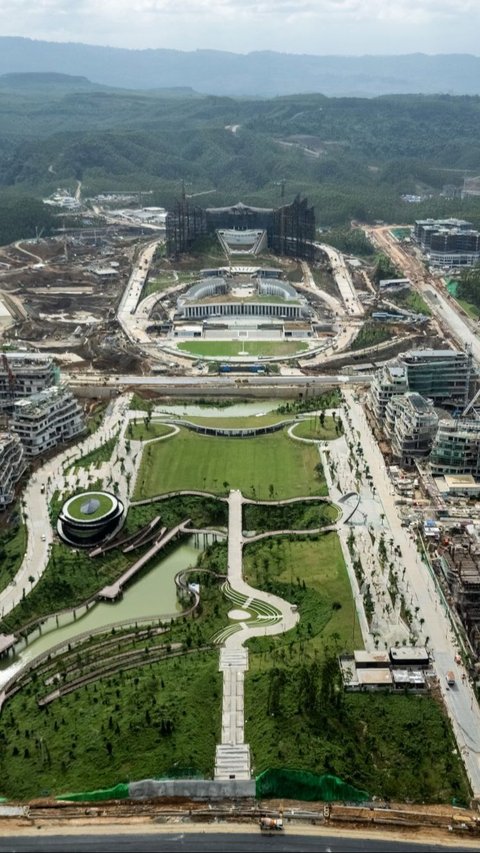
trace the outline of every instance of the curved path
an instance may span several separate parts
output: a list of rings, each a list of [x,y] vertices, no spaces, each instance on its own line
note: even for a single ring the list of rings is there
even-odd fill
[[[244,647],[245,641],[253,636],[261,636],[281,633],[295,627],[299,619],[298,613],[290,604],[279,597],[253,588],[243,579],[242,552],[244,541],[242,530],[242,507],[244,500],[240,490],[232,490],[228,498],[229,510],[228,543],[228,583],[232,593],[229,597],[236,603],[247,607],[252,600],[264,605],[266,618],[262,624],[258,618],[251,626],[246,622],[239,622],[231,632],[227,632],[221,653],[219,669],[223,672],[223,687],[221,743],[217,745],[215,763],[215,780],[227,780],[232,778],[247,780],[251,778],[250,748],[244,739],[244,674],[248,667],[248,651]],[[237,593],[237,600],[232,596]]]
[[[129,503],[129,479],[134,480],[140,459],[139,452],[127,452],[125,435],[122,431],[115,449],[116,459],[103,463],[98,467],[80,468],[76,471],[71,467],[78,460],[100,447],[117,434],[119,425],[124,422],[131,394],[120,396],[110,404],[99,428],[74,447],[70,447],[56,455],[32,474],[22,496],[22,502],[26,508],[25,519],[27,530],[27,549],[20,567],[13,581],[0,594],[0,608],[2,618],[19,604],[23,596],[23,590],[30,591],[40,579],[48,564],[53,537],[53,532],[49,514],[50,502],[56,491],[61,494],[91,488],[89,478],[93,475],[103,480],[103,486],[108,489],[110,484],[117,483],[117,493],[127,510]]]

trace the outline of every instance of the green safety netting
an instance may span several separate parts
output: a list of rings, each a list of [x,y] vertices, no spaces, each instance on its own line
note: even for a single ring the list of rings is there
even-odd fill
[[[269,769],[260,774],[256,779],[256,795],[257,799],[266,798],[280,798],[310,801],[323,801],[364,802],[370,799],[369,794],[346,783],[336,776],[325,774],[320,776],[306,771],[299,771],[284,769]]]
[[[56,797],[57,800],[64,800],[76,802],[80,801],[98,801],[115,799],[128,798],[129,794],[129,787],[127,783],[120,783],[110,788],[76,793],[69,793]]]

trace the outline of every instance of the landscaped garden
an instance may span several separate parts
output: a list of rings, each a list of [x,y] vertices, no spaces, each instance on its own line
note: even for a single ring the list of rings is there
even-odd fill
[[[267,768],[281,767],[333,774],[373,795],[399,800],[429,801],[468,800],[468,783],[442,703],[432,696],[351,694],[343,692],[336,655],[363,646],[350,586],[337,536],[332,532],[312,540],[265,540],[247,546],[245,550],[245,571],[247,579],[254,586],[274,592],[297,605],[300,615],[297,628],[283,635],[250,640],[250,668],[245,680],[246,741],[250,744],[255,774]]]
[[[11,797],[23,798],[103,787],[119,782],[172,774],[179,776],[193,772],[209,776],[214,765],[215,747],[220,735],[221,693],[221,675],[218,671],[218,652],[210,651],[174,658],[118,673],[77,690],[41,710],[37,706],[35,685],[27,686],[7,704],[0,719],[0,792]]]
[[[0,534],[0,591],[4,589],[11,581],[20,567],[24,556],[27,544],[27,530],[21,516],[21,511],[18,504],[16,510],[10,509],[10,521],[7,528],[3,528]]]
[[[135,440],[146,441],[153,439],[175,434],[175,430],[170,425],[156,422],[154,423],[148,418],[137,422],[130,421],[127,428],[126,433],[127,438]]]
[[[307,495],[327,495],[327,488],[318,452],[315,446],[304,445],[289,438],[284,430],[269,435],[244,439],[202,436],[182,428],[179,434],[172,440],[150,444],[144,450],[135,488],[135,499],[183,489],[200,490],[223,495],[233,488],[239,488],[246,496],[267,500],[271,494],[270,485],[274,486],[277,499]]]
[[[319,415],[313,415],[300,421],[294,428],[293,435],[304,439],[325,441],[337,438],[343,433],[343,427],[340,419],[320,413]]]

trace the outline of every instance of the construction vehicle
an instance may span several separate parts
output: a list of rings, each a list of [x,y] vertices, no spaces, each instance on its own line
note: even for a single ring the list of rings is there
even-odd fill
[[[268,817],[261,817],[259,823],[260,829],[262,834],[267,835],[271,835],[279,833],[284,831],[283,817],[274,818]]]

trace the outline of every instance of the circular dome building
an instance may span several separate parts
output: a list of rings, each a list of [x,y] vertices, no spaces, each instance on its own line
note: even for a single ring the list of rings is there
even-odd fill
[[[62,540],[68,544],[77,547],[92,547],[102,542],[120,527],[124,512],[124,504],[113,493],[101,491],[82,492],[67,499],[63,505],[58,518],[57,529]]]

